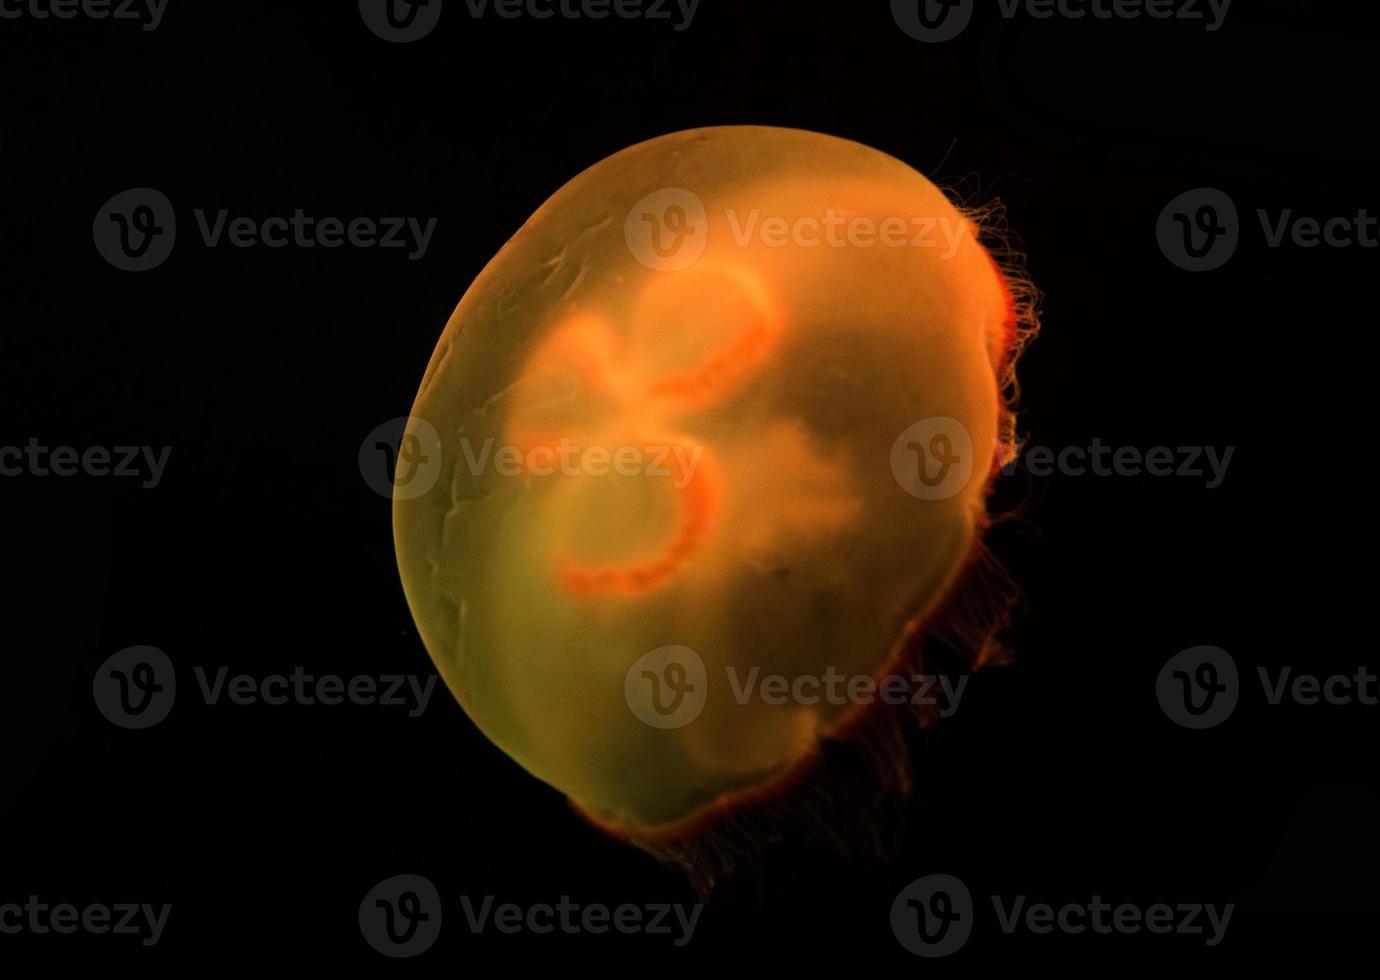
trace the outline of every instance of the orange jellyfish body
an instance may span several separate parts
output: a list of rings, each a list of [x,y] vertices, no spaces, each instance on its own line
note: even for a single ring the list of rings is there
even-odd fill
[[[917,171],[867,146],[814,133],[763,127],[723,127],[673,134],[625,149],[581,174],[550,198],[481,272],[448,322],[420,387],[410,425],[435,428],[441,478],[427,494],[396,493],[393,524],[404,588],[424,642],[452,692],[487,737],[602,826],[640,840],[676,839],[741,803],[766,798],[812,763],[821,741],[858,719],[866,704],[827,679],[879,678],[950,591],[980,542],[989,479],[1009,448],[1003,387],[1016,333],[1012,300],[972,221]]]

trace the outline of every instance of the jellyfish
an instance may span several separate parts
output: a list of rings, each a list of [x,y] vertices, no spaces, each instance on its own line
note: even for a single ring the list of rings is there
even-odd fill
[[[881,151],[841,138],[779,127],[725,126],[675,133],[629,147],[583,171],[544,203],[477,276],[446,325],[421,382],[404,437],[426,446],[439,475],[427,492],[395,488],[393,522],[400,577],[421,639],[452,694],[482,732],[528,772],[559,790],[592,825],[712,878],[764,828],[806,826],[842,841],[844,824],[873,825],[867,805],[838,804],[843,782],[905,794],[909,761],[895,706],[915,700],[881,695],[881,682],[908,678],[940,643],[968,668],[996,659],[1011,595],[983,546],[989,489],[1014,450],[1014,359],[1035,328],[1036,294],[1002,235],[997,211],[962,209],[920,172]],[[831,764],[830,746],[852,746],[849,777]]]

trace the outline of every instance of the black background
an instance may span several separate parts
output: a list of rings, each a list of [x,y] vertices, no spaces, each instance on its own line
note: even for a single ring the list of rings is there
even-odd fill
[[[149,964],[385,964],[360,936],[355,912],[369,887],[403,871],[430,877],[447,901],[442,939],[410,968],[548,967],[664,973],[777,969],[866,972],[1104,963],[1369,962],[1380,904],[1373,708],[1266,706],[1253,677],[1257,664],[1327,674],[1374,662],[1370,487],[1375,249],[1266,248],[1255,209],[1323,217],[1380,211],[1373,99],[1379,42],[1364,6],[1238,0],[1219,31],[1181,21],[1002,20],[988,1],[958,40],[925,46],[898,30],[886,3],[704,0],[688,31],[663,22],[471,19],[452,1],[434,34],[413,44],[388,45],[366,30],[353,4],[171,2],[156,32],[113,21],[0,20],[5,283],[0,300],[0,444],[172,446],[170,469],[156,490],[114,478],[0,477],[9,578],[1,727],[0,901],[173,903],[165,937],[151,950],[126,937],[0,936],[0,963],[89,957]],[[1026,508],[993,542],[1027,594],[1012,667],[975,678],[963,709],[925,741],[918,806],[902,860],[883,866],[844,863],[804,846],[780,853],[759,879],[712,900],[687,948],[658,937],[470,934],[460,894],[517,902],[693,902],[679,875],[593,830],[483,738],[443,689],[420,719],[383,707],[209,707],[189,695],[148,732],[115,728],[92,705],[91,673],[112,652],[137,643],[167,650],[190,694],[193,664],[248,672],[429,673],[396,575],[388,503],[362,481],[356,456],[369,430],[407,412],[442,325],[474,276],[536,207],[575,173],[629,144],[681,129],[732,122],[793,126],[851,138],[899,157],[978,204],[1000,196],[1045,298],[1043,334],[1022,363],[1022,431],[1038,445],[1235,446],[1223,486],[1183,478],[1014,477],[1001,494]],[[1190,936],[1001,936],[988,907],[966,949],[948,961],[918,962],[892,938],[887,909],[901,886],[932,871],[959,875],[978,897],[1239,904],[1221,947]],[[385,250],[203,247],[190,214],[197,208],[247,215],[437,216],[437,230],[423,261]],[[1246,695],[1230,722],[1204,733],[1172,725],[1155,702],[1154,678],[1169,655],[1201,643],[1227,648],[1246,676]],[[1243,214],[1243,244],[1224,269],[1195,275],[1172,266],[1156,247],[1155,218],[1175,194],[1204,185],[1227,190]],[[92,217],[115,192],[143,185],[164,191],[179,211],[179,244],[163,267],[136,275],[115,270],[92,247]]]

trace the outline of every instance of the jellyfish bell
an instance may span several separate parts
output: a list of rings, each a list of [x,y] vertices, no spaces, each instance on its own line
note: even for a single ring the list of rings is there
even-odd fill
[[[992,229],[903,162],[855,142],[798,130],[734,125],[671,134],[620,151],[577,176],[545,202],[474,280],[443,331],[410,414],[415,426],[439,433],[440,477],[428,493],[395,493],[394,531],[402,582],[422,640],[451,691],[482,732],[531,773],[562,791],[591,823],[713,877],[705,856],[752,849],[745,811],[757,829],[807,821],[844,842],[843,823],[869,824],[865,806],[829,813],[801,800],[804,784],[819,778],[904,796],[910,762],[897,718],[927,640],[939,636],[969,664],[988,660],[1009,596],[982,552],[989,484],[1012,453],[1012,362],[1034,325],[1034,295],[1010,257],[983,244]],[[856,750],[841,774],[827,756],[837,744]]]

